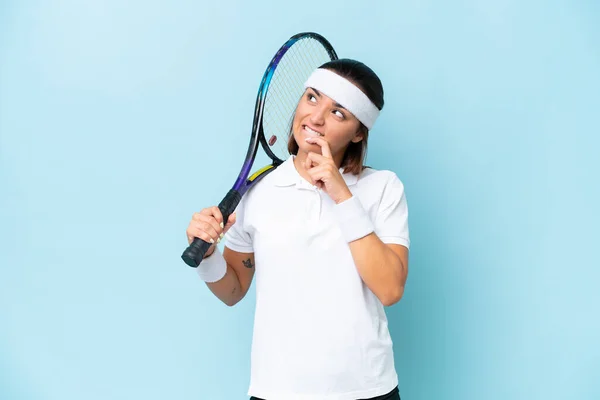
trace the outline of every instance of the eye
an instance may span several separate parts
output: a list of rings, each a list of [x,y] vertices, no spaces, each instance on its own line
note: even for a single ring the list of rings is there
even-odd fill
[[[311,102],[315,103],[317,100],[315,96],[313,94],[309,93],[308,92],[307,97],[308,101]]]
[[[334,110],[333,113],[338,117],[342,119],[346,116],[339,110]]]

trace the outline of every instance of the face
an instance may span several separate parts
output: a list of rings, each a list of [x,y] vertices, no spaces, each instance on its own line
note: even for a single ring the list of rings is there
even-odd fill
[[[321,137],[328,142],[334,159],[341,160],[348,145],[352,142],[356,143],[362,140],[363,136],[360,130],[361,125],[359,120],[347,110],[327,96],[311,88],[307,88],[298,104],[293,123],[293,133],[300,152],[320,152],[320,146],[306,142],[305,139],[309,137]]]

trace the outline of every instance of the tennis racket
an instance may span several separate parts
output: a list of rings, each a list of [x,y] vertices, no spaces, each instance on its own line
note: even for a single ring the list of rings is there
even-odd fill
[[[313,71],[324,63],[338,58],[331,44],[321,35],[311,32],[295,34],[280,48],[270,62],[262,78],[256,100],[252,131],[248,150],[240,172],[234,184],[218,206],[225,222],[234,211],[245,193],[289,157],[287,146],[293,113],[304,91],[303,84]],[[182,255],[184,262],[192,267],[198,267],[211,244],[196,237]],[[259,143],[272,162],[250,175],[259,146]]]

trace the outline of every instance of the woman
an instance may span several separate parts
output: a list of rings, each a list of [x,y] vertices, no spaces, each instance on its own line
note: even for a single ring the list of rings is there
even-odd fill
[[[372,70],[360,62],[344,59],[326,63],[315,71],[305,84],[306,89],[297,106],[288,145],[291,157],[248,192],[225,225],[217,207],[207,208],[195,214],[187,229],[188,242],[196,237],[214,242],[197,271],[214,294],[231,307],[244,297],[256,272],[256,307],[251,360],[251,381],[248,393],[254,399],[281,400],[308,399],[354,400],[359,399],[399,399],[398,382],[384,307],[398,302],[402,296],[407,276],[409,239],[407,206],[403,184],[393,172],[376,170],[363,166],[369,132],[384,104],[382,83]],[[227,242],[222,255],[216,245],[224,237]]]

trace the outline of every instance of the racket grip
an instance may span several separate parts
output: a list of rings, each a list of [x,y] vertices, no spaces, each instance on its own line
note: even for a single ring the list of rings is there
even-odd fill
[[[196,237],[183,253],[181,257],[186,264],[194,268],[198,267],[212,243],[210,243]],[[228,221],[229,217],[235,210],[241,199],[240,193],[236,189],[231,189],[219,204],[218,207],[223,217],[224,224]]]

